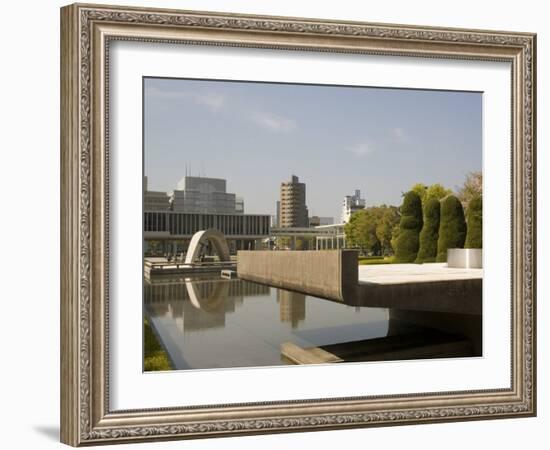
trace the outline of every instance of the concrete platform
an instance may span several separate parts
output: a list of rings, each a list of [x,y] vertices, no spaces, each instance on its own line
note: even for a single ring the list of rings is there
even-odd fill
[[[322,251],[238,251],[237,273],[241,278],[330,300],[358,307],[375,307],[406,310],[477,315],[482,314],[482,289],[483,269],[468,269],[450,268],[444,263],[414,264],[386,264],[358,266],[357,250],[324,250]]]
[[[414,311],[428,311],[450,313],[481,315],[482,311],[482,289],[483,269],[450,268],[444,263],[428,263],[426,264],[394,264],[359,266],[358,292],[355,299],[349,299],[357,306],[382,307]]]
[[[443,281],[483,279],[483,269],[448,268],[446,263],[429,263],[425,264],[395,264],[365,265],[359,266],[359,284],[371,284],[392,285],[410,283],[417,283]]]
[[[303,348],[291,342],[286,342],[281,345],[281,354],[284,359],[294,364],[312,364],[331,363],[344,362],[344,360],[337,356],[318,347]]]
[[[199,263],[189,264],[182,262],[169,262],[160,260],[153,261],[149,259],[146,259],[144,265],[144,275],[147,280],[155,276],[162,276],[185,275],[189,276],[197,274],[208,273],[220,273],[224,270],[234,270],[236,267],[236,262],[232,261],[209,263]]]

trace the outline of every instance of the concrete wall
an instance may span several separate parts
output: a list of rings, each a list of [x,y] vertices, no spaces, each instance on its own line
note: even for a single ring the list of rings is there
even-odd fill
[[[321,251],[238,251],[237,271],[240,278],[263,283],[282,288],[290,289],[312,295],[339,301],[355,297],[358,280],[358,252],[354,250],[325,250]]]
[[[359,287],[356,302],[351,306],[377,307],[419,311],[450,312],[463,314],[482,315],[482,279],[465,279],[463,280],[447,280],[417,283],[413,282],[390,284],[379,284],[362,282]]]

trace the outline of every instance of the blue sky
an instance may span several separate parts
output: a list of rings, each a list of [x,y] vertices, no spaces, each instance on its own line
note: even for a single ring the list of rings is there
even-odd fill
[[[227,179],[227,190],[245,198],[245,213],[274,214],[281,181],[288,180],[293,173],[306,183],[307,204],[311,215],[332,216],[338,221],[343,198],[359,188],[368,205],[401,204],[401,195],[415,183],[440,183],[452,189],[461,185],[467,173],[482,168],[482,93],[308,85],[146,78],[144,82],[144,171],[149,181],[149,189],[171,191],[185,174],[186,168],[189,174]]]

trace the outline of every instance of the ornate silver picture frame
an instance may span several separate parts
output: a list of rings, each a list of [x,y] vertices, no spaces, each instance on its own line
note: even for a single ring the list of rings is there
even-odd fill
[[[292,432],[361,427],[534,416],[536,412],[536,119],[536,36],[530,33],[440,28],[263,16],[75,4],[61,8],[61,441],[72,446],[284,432]],[[511,149],[502,149],[504,158],[511,155],[510,193],[511,289],[510,308],[511,350],[509,370],[511,386],[487,389],[328,398],[294,399],[217,404],[116,410],[111,406],[109,324],[110,251],[109,231],[111,175],[110,171],[109,70],[111,45],[118,41],[264,49],[274,52],[282,50],[417,58],[420,62],[432,59],[507,62],[511,68]]]

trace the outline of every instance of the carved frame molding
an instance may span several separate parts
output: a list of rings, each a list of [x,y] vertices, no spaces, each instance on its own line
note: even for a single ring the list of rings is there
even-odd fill
[[[536,202],[535,181],[535,131],[536,39],[535,34],[334,21],[74,4],[61,9],[61,201],[61,309],[61,396],[61,440],[73,446],[133,441],[317,430],[335,428],[529,416],[536,414],[535,263]],[[509,61],[512,67],[512,264],[512,384],[511,389],[311,400],[132,411],[110,411],[108,393],[108,186],[108,76],[109,44],[114,40],[128,40],[300,50],[412,56],[427,58],[448,58]]]

